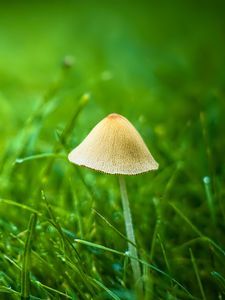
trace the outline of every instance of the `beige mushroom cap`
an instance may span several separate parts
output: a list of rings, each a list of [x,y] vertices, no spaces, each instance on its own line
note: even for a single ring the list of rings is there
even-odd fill
[[[71,151],[68,157],[72,163],[106,173],[115,174],[134,175],[152,170],[158,169],[158,164],[152,156],[140,135],[131,123],[124,117],[114,113],[109,115],[97,124],[91,131],[81,144]]]

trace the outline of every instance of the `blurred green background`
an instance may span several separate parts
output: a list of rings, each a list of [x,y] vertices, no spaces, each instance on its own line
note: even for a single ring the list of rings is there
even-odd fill
[[[118,184],[116,178],[86,170],[77,169],[69,164],[64,156],[83,139],[93,126],[109,113],[116,112],[128,118],[140,132],[160,166],[159,171],[127,179],[139,252],[142,258],[156,266],[183,284],[191,296],[167,278],[148,270],[146,274],[146,290],[145,299],[225,299],[224,249],[225,245],[224,231],[225,227],[224,183],[225,177],[224,159],[225,139],[225,5],[224,1],[160,1],[35,1],[31,3],[24,1],[0,1],[0,161],[0,222],[1,242],[0,271],[1,299],[18,299],[21,288],[20,271],[28,222],[31,208],[40,212],[37,229],[38,235],[34,248],[47,265],[35,260],[32,265],[32,295],[44,299],[67,299],[59,291],[66,293],[73,299],[91,299],[91,294],[75,271],[63,265],[61,259],[67,256],[61,249],[60,236],[51,227],[51,220],[40,192],[44,191],[60,224],[70,238],[78,237],[122,252],[126,251],[126,242],[90,209],[94,208],[120,231],[124,232]],[[124,267],[124,258],[77,245],[77,249],[90,277],[111,290],[115,298],[98,285],[92,294],[93,299],[135,299],[130,266]],[[55,157],[37,159],[36,154],[55,153]],[[55,290],[37,286],[39,281]],[[32,160],[24,161],[17,159],[31,156]]]

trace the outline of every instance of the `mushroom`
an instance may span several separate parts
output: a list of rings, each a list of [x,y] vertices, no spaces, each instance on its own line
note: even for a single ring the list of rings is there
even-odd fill
[[[71,151],[68,157],[69,161],[80,166],[84,166],[94,170],[110,174],[118,174],[119,180],[123,210],[127,236],[129,253],[135,282],[142,286],[140,282],[141,275],[141,271],[139,263],[131,214],[124,175],[134,175],[158,169],[158,164],[152,156],[140,135],[131,123],[124,117],[113,112],[97,124],[91,131],[81,144]]]

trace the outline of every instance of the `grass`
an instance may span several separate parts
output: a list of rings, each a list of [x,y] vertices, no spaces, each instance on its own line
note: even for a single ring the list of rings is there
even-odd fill
[[[68,162],[67,155],[86,135],[94,125],[109,113],[116,112],[126,116],[140,132],[160,167],[158,171],[126,178],[136,238],[139,261],[143,275],[144,293],[143,300],[225,299],[225,229],[224,180],[225,116],[224,5],[222,1],[179,2],[174,0],[155,2],[144,1],[131,3],[92,1],[85,2],[77,1],[28,3],[21,1],[19,5],[15,2],[1,4],[0,17],[0,121],[0,296],[1,300],[22,299],[137,300],[130,263],[118,181],[112,176],[77,167]],[[70,65],[71,56],[75,62]]]

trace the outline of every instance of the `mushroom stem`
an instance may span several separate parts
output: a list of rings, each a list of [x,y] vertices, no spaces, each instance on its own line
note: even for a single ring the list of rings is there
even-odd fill
[[[131,213],[129,203],[125,179],[123,175],[119,175],[119,180],[121,195],[123,208],[124,220],[125,220],[126,232],[128,240],[132,242],[132,243],[128,242],[128,248],[130,256],[132,256],[131,261],[131,265],[135,282],[137,285],[138,283],[139,290],[142,290],[141,273],[140,265],[138,259],[137,248],[132,244],[136,244],[133,226]]]

